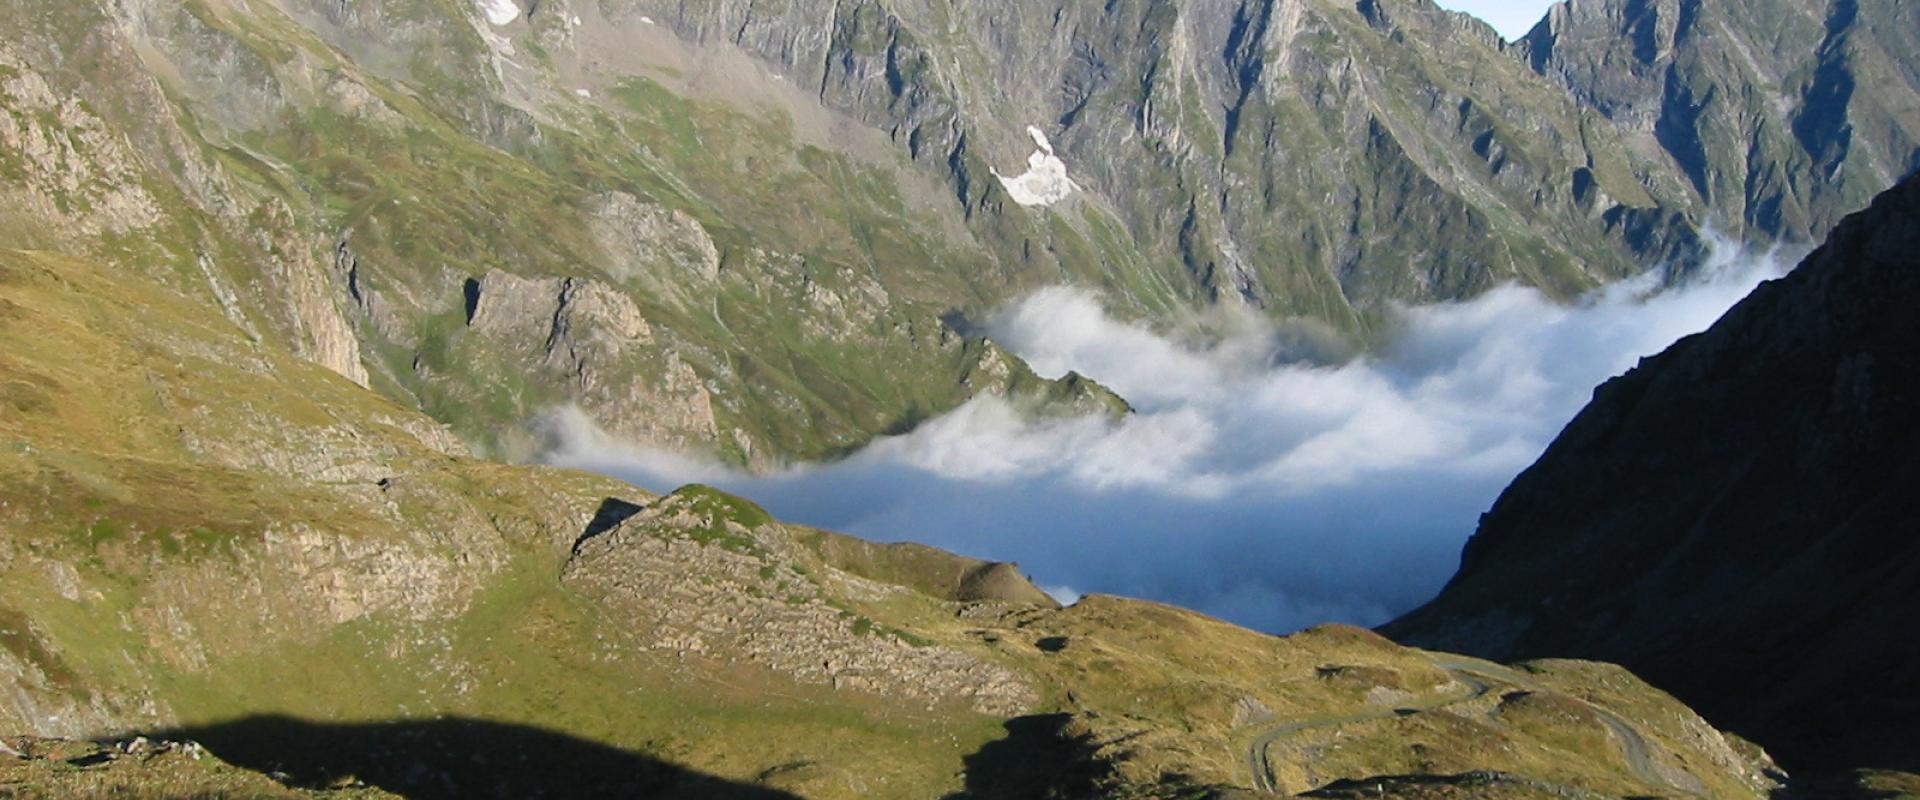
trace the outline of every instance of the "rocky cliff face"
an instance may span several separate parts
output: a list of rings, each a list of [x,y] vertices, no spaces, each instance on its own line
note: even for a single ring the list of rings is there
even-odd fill
[[[773,12],[747,2],[601,4],[610,24],[666,25],[685,41],[744,50],[799,86],[817,87],[820,101],[884,131],[919,161],[940,170],[977,226],[990,237],[1032,228],[1030,217],[1077,214],[995,191],[993,176],[1017,175],[1030,150],[1030,127],[1081,195],[1110,208],[1150,267],[1181,296],[1246,303],[1364,330],[1375,303],[1460,297],[1510,279],[1569,293],[1631,271],[1655,245],[1610,241],[1677,193],[1568,98],[1509,57],[1487,27],[1427,3],[1221,2],[1061,2],[990,8],[927,3],[793,3]],[[1063,259],[1070,254],[1022,252],[1022,261]]]
[[[1609,120],[1635,151],[1656,156],[1671,171],[1683,176],[1712,223],[1750,238],[1818,241],[1842,216],[1865,206],[1870,198],[1920,166],[1920,33],[1920,14],[1907,4],[1850,1],[1713,3],[1692,0],[1576,0],[1558,5],[1520,44],[1520,54],[1537,70]]]
[[[1920,769],[1914,711],[1920,695],[1911,666],[1920,652],[1907,632],[1920,624],[1920,510],[1912,490],[1919,475],[1920,325],[1920,179],[1910,179],[1840,225],[1831,238],[1788,277],[1764,285],[1714,326],[1606,384],[1543,457],[1505,492],[1466,548],[1460,572],[1437,600],[1385,628],[1401,640],[1501,658],[1566,655],[1616,660],[1781,754],[1791,766]]]
[[[1214,302],[1321,320],[1364,340],[1388,303],[1457,299],[1512,280],[1565,296],[1641,269],[1698,255],[1697,224],[1736,215],[1755,239],[1815,233],[1876,184],[1912,168],[1911,71],[1904,11],[1836,4],[1827,15],[1687,11],[1696,5],[1573,3],[1519,49],[1504,45],[1483,25],[1416,0],[1068,1],[994,8],[936,2],[656,2],[650,0],[106,3],[11,2],[5,23],[4,228],[23,242],[108,260],[217,299],[233,323],[438,417],[490,453],[521,454],[527,420],[555,405],[574,405],[621,435],[752,464],[837,454],[972,397],[986,347],[941,322],[1053,282],[1098,286],[1123,313],[1170,320]],[[592,288],[646,326],[652,337],[551,356],[553,325],[467,326],[469,285],[505,278]],[[1734,23],[1782,17],[1777,42]]]

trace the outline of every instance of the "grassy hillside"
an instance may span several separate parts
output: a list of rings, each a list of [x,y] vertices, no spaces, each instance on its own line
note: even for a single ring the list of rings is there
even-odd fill
[[[294,787],[454,797],[495,786],[547,792],[638,790],[674,797],[793,792],[807,797],[1076,796],[1090,792],[1177,796],[1268,784],[1289,792],[1384,772],[1500,769],[1554,784],[1622,794],[1660,790],[1598,719],[1626,720],[1659,764],[1726,797],[1759,795],[1758,764],[1680,706],[1623,673],[1554,667],[1537,679],[1451,661],[1338,627],[1277,639],[1159,604],[1094,596],[1062,610],[1008,566],[782,525],[749,503],[700,486],[657,497],[590,475],[475,461],[441,425],[248,334],[209,304],[90,261],[43,252],[0,252],[0,391],[9,413],[0,418],[0,666],[16,687],[0,705],[0,727],[39,736],[197,741],[239,770],[275,771]],[[204,785],[208,794],[251,792],[258,779],[172,757],[91,759],[83,754],[10,764],[6,779],[41,794]],[[1573,712],[1513,713],[1512,694],[1548,696]]]

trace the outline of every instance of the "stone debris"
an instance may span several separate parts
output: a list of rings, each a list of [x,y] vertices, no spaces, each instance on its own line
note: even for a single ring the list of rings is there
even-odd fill
[[[958,700],[985,714],[1021,714],[1039,700],[1036,690],[1017,673],[953,648],[931,644],[844,608],[809,575],[794,569],[798,548],[777,523],[751,528],[690,511],[671,497],[608,532],[583,542],[562,579],[622,613],[651,648],[684,657],[751,661],[799,681],[905,699],[928,706]],[[868,583],[832,570],[830,585]]]

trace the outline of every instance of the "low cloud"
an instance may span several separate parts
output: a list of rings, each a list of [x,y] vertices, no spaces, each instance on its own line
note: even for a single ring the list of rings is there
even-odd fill
[[[1774,259],[1724,257],[1678,288],[1663,288],[1652,278],[1615,285],[1572,305],[1559,305],[1526,288],[1500,288],[1469,301],[1400,310],[1390,344],[1370,355],[1329,364],[1274,328],[1242,319],[1204,344],[1193,344],[1108,315],[1094,294],[1065,288],[1042,290],[999,314],[987,325],[994,338],[1049,376],[1076,369],[1127,396],[1139,412],[1117,422],[1099,418],[1036,420],[993,398],[980,398],[905,435],[882,439],[839,464],[800,466],[771,475],[744,475],[702,459],[611,442],[575,413],[555,415],[550,462],[607,473],[657,491],[702,481],[754,498],[783,518],[885,540],[914,540],[993,560],[1014,561],[1063,600],[1088,592],[1127,594],[1181,604],[1264,630],[1283,632],[1330,620],[1375,625],[1427,599],[1450,576],[1479,515],[1585,403],[1595,385],[1709,324],[1761,280],[1780,272]]]

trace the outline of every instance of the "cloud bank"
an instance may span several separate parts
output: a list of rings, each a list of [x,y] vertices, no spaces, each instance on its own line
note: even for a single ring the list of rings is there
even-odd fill
[[[1465,302],[1400,310],[1391,344],[1366,357],[1326,365],[1306,358],[1273,328],[1256,325],[1194,345],[1108,315],[1090,292],[1062,288],[1040,291],[990,320],[991,336],[1048,376],[1076,370],[1114,388],[1139,410],[1127,419],[1032,419],[996,398],[980,398],[903,436],[880,440],[845,461],[756,476],[733,472],[701,459],[611,442],[575,413],[555,416],[549,462],[606,473],[658,491],[699,480],[751,497],[783,518],[888,541],[914,540],[984,558],[1014,561],[1056,596],[1070,600],[1083,592],[1117,593],[1177,603],[1267,631],[1284,632],[1331,620],[1374,626],[1426,600],[1449,578],[1479,515],[1585,403],[1595,385],[1711,322],[1777,268],[1774,260],[1721,258],[1684,287],[1661,289],[1653,278],[1616,285],[1567,307],[1530,290],[1508,286]]]

